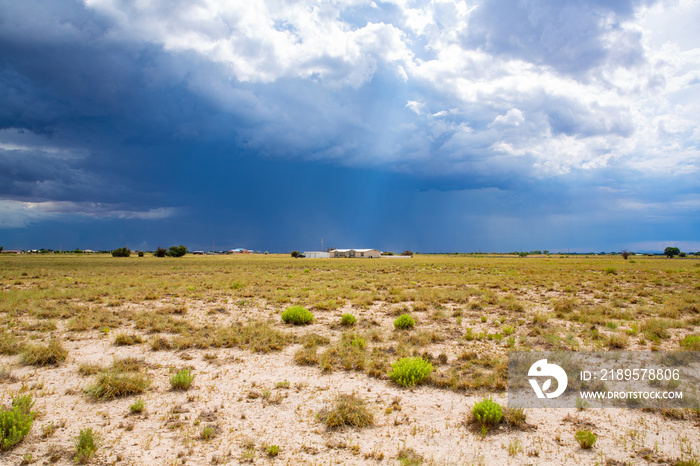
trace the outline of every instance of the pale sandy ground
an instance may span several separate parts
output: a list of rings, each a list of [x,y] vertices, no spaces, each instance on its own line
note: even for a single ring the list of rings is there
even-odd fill
[[[7,404],[20,389],[34,389],[39,416],[29,436],[12,451],[0,454],[0,464],[20,464],[25,453],[32,453],[35,464],[50,464],[48,451],[64,451],[57,464],[71,464],[75,439],[80,428],[93,427],[103,438],[94,464],[149,465],[243,463],[247,445],[253,445],[254,464],[398,464],[397,452],[408,447],[424,457],[424,464],[454,465],[469,464],[650,464],[695,456],[700,450],[700,431],[693,421],[668,420],[657,414],[622,409],[554,410],[527,410],[527,421],[533,428],[513,431],[499,430],[482,437],[465,426],[466,415],[476,402],[489,395],[504,405],[508,403],[503,393],[460,393],[423,386],[410,390],[355,372],[322,373],[318,367],[301,367],[294,364],[293,355],[300,345],[292,345],[277,353],[258,354],[238,349],[219,349],[152,352],[148,344],[120,347],[112,346],[113,336],[94,331],[75,334],[79,339],[63,342],[70,353],[67,361],[58,367],[40,368],[19,366],[17,357],[0,357],[0,364],[11,368],[16,381],[0,384],[0,402]],[[114,359],[127,356],[143,358],[154,383],[143,396],[147,414],[129,415],[129,407],[137,397],[91,403],[81,391],[94,379],[78,375],[78,364],[92,361],[106,366]],[[355,393],[367,400],[375,415],[375,427],[329,431],[316,419],[316,413],[340,393]],[[170,367],[178,368],[191,366],[196,377],[191,390],[175,392],[169,386]],[[592,450],[582,450],[573,437],[577,429],[590,429],[598,434],[598,441]],[[316,313],[319,321],[303,331],[322,332],[339,312]],[[198,438],[203,426],[216,426],[217,436],[208,441]],[[51,422],[61,426],[50,438],[41,438],[41,427]],[[269,458],[263,447],[267,445],[278,445],[281,453],[275,458]],[[270,389],[272,402],[250,397],[251,392],[261,393]],[[523,449],[512,457],[507,448],[517,440]],[[192,304],[187,318],[212,318],[199,313]],[[387,409],[397,397],[401,408],[387,414]],[[276,382],[289,381],[289,389],[275,389]],[[214,361],[205,360],[204,354],[217,355]],[[225,314],[222,323],[233,318]]]

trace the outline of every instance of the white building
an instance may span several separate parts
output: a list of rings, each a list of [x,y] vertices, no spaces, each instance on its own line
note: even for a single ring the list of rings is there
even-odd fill
[[[329,252],[317,251],[304,251],[303,254],[305,258],[330,258],[331,256]]]
[[[330,257],[339,258],[343,257],[346,258],[381,258],[381,252],[375,249],[333,249],[329,251]]]

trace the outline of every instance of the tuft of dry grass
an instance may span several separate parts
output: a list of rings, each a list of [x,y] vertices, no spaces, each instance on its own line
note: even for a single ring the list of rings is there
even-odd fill
[[[69,351],[65,349],[58,340],[53,339],[46,345],[29,345],[25,346],[21,354],[21,362],[25,365],[36,365],[40,366],[57,365],[65,361]]]
[[[318,419],[328,427],[334,429],[347,426],[361,428],[373,425],[374,419],[372,412],[368,409],[365,401],[353,393],[354,394],[339,394],[330,406],[324,407],[318,414]]]

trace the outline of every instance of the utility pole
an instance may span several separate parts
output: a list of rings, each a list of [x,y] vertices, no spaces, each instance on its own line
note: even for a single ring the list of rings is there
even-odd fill
[[[321,245],[322,245],[321,250],[323,253],[324,249],[324,245],[323,238],[321,238]]]

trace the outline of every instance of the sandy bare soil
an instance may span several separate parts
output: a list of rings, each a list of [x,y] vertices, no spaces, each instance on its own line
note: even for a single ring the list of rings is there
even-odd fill
[[[19,366],[18,356],[0,356],[0,365],[12,370],[0,385],[0,397],[5,404],[17,393],[32,392],[38,417],[30,434],[14,449],[0,455],[2,464],[19,464],[31,453],[33,464],[73,464],[74,443],[80,429],[92,426],[102,437],[94,464],[155,465],[186,464],[421,464],[516,464],[674,464],[678,458],[693,458],[700,449],[700,431],[694,419],[678,419],[640,410],[600,409],[527,410],[527,427],[512,430],[502,427],[483,436],[465,422],[473,405],[488,395],[505,406],[508,402],[503,392],[474,391],[465,393],[425,386],[409,389],[356,372],[336,371],[324,374],[317,366],[297,366],[293,356],[302,345],[289,345],[281,351],[262,354],[236,348],[219,348],[152,351],[147,341],[153,335],[143,335],[145,343],[129,346],[114,346],[114,331],[65,332],[62,321],[52,335],[60,337],[69,353],[67,361],[56,367]],[[83,391],[94,379],[79,375],[79,365],[91,362],[106,366],[123,357],[141,358],[152,382],[145,394],[107,401],[91,401]],[[374,427],[329,430],[317,419],[317,413],[340,393],[354,393],[367,401],[374,416]],[[210,312],[215,305],[202,302],[188,302],[189,321],[217,320],[222,326],[232,321],[263,317],[279,319],[272,308],[259,308],[256,315],[240,315],[232,304],[223,312]],[[336,339],[342,330],[328,324],[338,319],[342,309],[316,313],[317,321],[311,326],[293,329],[297,332],[316,332]],[[188,391],[173,391],[168,381],[173,369],[190,367],[196,379]],[[573,436],[578,429],[593,430],[599,437],[593,449],[583,451]],[[376,320],[388,330],[392,318],[375,306],[357,317]],[[128,408],[138,397],[145,401],[145,412],[133,415]],[[415,453],[415,462],[397,459],[400,451]],[[202,430],[209,425],[216,435],[208,440],[201,439]],[[45,435],[46,425],[59,426],[51,435]],[[274,444],[280,449],[274,458],[267,451]],[[151,309],[164,304],[150,301],[142,309]],[[142,305],[127,304],[130,311]]]

